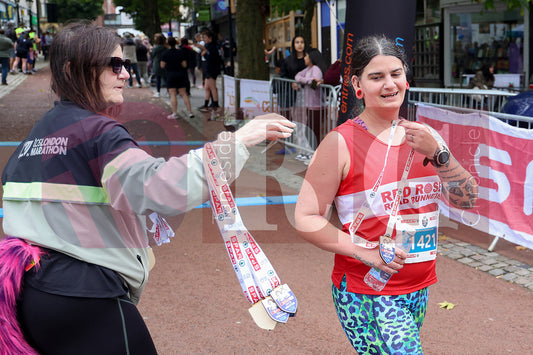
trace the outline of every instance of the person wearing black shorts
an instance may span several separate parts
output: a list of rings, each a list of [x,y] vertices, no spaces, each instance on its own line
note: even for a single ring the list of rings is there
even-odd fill
[[[16,55],[15,60],[13,64],[11,72],[15,73],[20,61],[22,62],[22,72],[25,74],[32,74],[32,72],[27,70],[29,49],[33,46],[33,42],[28,36],[28,32],[23,32],[16,41],[15,46]]]
[[[202,69],[205,80],[204,84],[205,92],[205,98],[204,105],[200,108],[201,110],[218,109],[219,106],[218,101],[218,92],[216,84],[216,80],[220,72],[221,60],[217,45],[214,39],[214,34],[210,31],[206,31],[204,34],[205,47],[203,48],[202,53],[206,60],[202,62]],[[213,103],[209,104],[209,99],[211,98],[212,102]]]
[[[191,108],[190,100],[187,92],[191,86],[188,78],[187,65],[187,56],[183,49],[176,49],[177,40],[173,37],[169,37],[167,41],[170,47],[170,48],[163,53],[161,57],[161,68],[166,69],[167,87],[170,95],[172,112],[167,118],[170,119],[175,119],[179,117],[177,113],[178,104],[177,99],[177,93],[179,92],[186,106],[189,118],[194,118]]]

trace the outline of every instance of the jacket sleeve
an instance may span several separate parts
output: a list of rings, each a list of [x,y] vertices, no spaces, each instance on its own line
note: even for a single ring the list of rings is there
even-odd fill
[[[303,70],[298,72],[295,76],[295,80],[301,83],[307,84],[307,80],[305,76],[305,69]]]
[[[196,207],[208,199],[208,190],[202,163],[203,148],[196,149],[183,156],[170,158],[166,161],[162,158],[154,158],[140,148],[130,148],[121,153],[106,165],[102,177],[102,184],[107,192],[111,206],[116,209],[123,211],[131,211],[140,215],[147,215],[154,211],[163,216],[170,216],[180,214]],[[213,144],[229,183],[237,177],[249,156],[246,147],[229,132],[222,132]]]

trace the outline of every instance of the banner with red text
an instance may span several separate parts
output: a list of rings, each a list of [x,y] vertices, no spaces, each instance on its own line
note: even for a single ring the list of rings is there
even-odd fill
[[[533,131],[514,127],[482,112],[464,114],[432,107],[419,105],[417,111],[417,119],[432,126],[445,140],[454,156],[476,179],[479,185],[479,193],[476,205],[472,210],[462,210],[451,207],[447,202],[441,204],[443,213],[453,220],[494,236],[501,237],[511,242],[533,249]]]

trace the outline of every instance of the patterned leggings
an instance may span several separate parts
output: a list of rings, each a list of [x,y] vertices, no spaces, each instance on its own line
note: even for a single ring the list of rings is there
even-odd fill
[[[428,293],[427,288],[406,295],[390,296],[381,296],[352,293],[346,290],[346,281],[344,277],[339,289],[332,284],[332,292],[334,304],[342,327],[352,345],[359,354],[422,354],[419,331],[423,323],[427,307]]]

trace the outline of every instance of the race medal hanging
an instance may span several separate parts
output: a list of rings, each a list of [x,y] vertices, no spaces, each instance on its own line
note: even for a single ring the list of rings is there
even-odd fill
[[[210,193],[209,193],[212,211],[224,241],[226,248],[242,290],[247,299],[253,304],[249,311],[256,325],[263,329],[272,330],[277,323],[286,323],[289,317],[296,313],[297,305],[296,297],[287,285],[282,285],[278,276],[266,255],[246,228],[242,220],[223,170],[220,165],[214,149],[211,143],[207,143],[204,148],[203,155],[204,170]]]
[[[295,296],[290,288],[287,284],[284,284],[279,286],[272,291],[270,295],[275,302],[282,311],[289,313],[292,317],[296,313],[297,307],[297,300]]]

